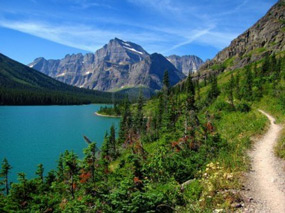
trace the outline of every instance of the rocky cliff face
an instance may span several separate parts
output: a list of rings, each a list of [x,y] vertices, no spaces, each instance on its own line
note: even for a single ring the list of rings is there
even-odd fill
[[[85,55],[80,54],[66,55],[62,60],[47,60],[43,58],[36,58],[29,66],[65,83],[76,86],[104,91],[110,91],[125,88],[142,86],[150,88],[152,90],[157,90],[161,89],[162,85],[163,74],[165,70],[168,70],[170,81],[172,85],[175,84],[186,76],[180,71],[163,56],[159,54],[149,54],[140,46],[131,42],[126,42],[116,38],[112,40],[102,48],[95,52],[95,54],[89,53]]]
[[[192,55],[182,56],[172,55],[166,58],[175,66],[175,67],[186,75],[186,77],[189,73],[195,73],[201,66],[204,63],[203,60],[196,56]]]
[[[242,67],[249,63],[254,62],[260,59],[267,54],[277,53],[285,50],[285,0],[279,0],[267,13],[264,17],[260,19],[257,23],[235,39],[231,43],[228,47],[223,50],[216,55],[215,58],[205,63],[200,69],[201,73],[209,71],[222,71],[226,69],[234,69]]]

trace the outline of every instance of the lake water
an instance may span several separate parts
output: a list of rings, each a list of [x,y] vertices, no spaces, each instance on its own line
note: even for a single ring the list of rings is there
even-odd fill
[[[99,148],[102,144],[105,134],[109,129],[113,123],[118,130],[119,118],[109,118],[97,116],[93,114],[103,105],[85,105],[83,106],[4,106],[0,107],[0,157],[1,163],[5,156],[12,167],[10,177],[10,181],[16,182],[17,178],[17,173],[22,172],[26,173],[29,178],[33,177],[38,164],[42,163],[45,169],[45,173],[50,170],[56,168],[59,155],[66,150],[73,150],[81,159],[83,156],[83,150],[87,145],[82,136],[87,136],[91,141],[96,141]]]

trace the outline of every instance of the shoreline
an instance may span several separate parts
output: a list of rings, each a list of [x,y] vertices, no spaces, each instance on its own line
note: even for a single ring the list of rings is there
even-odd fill
[[[122,116],[108,115],[104,115],[97,112],[93,113],[98,116],[103,117],[115,118],[119,118]]]

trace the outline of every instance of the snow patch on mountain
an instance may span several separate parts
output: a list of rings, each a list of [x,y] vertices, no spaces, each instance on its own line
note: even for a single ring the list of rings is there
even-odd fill
[[[143,53],[133,48],[130,48],[125,46],[123,47],[129,50],[137,53],[143,55]]]

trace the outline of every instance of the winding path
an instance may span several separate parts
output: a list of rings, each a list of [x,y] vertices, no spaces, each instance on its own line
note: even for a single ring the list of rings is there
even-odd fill
[[[275,124],[275,119],[264,111],[258,110],[262,113],[270,120],[270,127],[266,134],[258,141],[256,142],[254,151],[250,154],[252,161],[252,170],[249,175],[249,189],[255,205],[254,207],[249,207],[249,210],[246,212],[264,212],[281,213],[285,213],[285,179],[284,166],[283,162],[279,159],[275,157],[274,152],[274,147],[277,141],[281,131],[282,127],[279,125]]]

